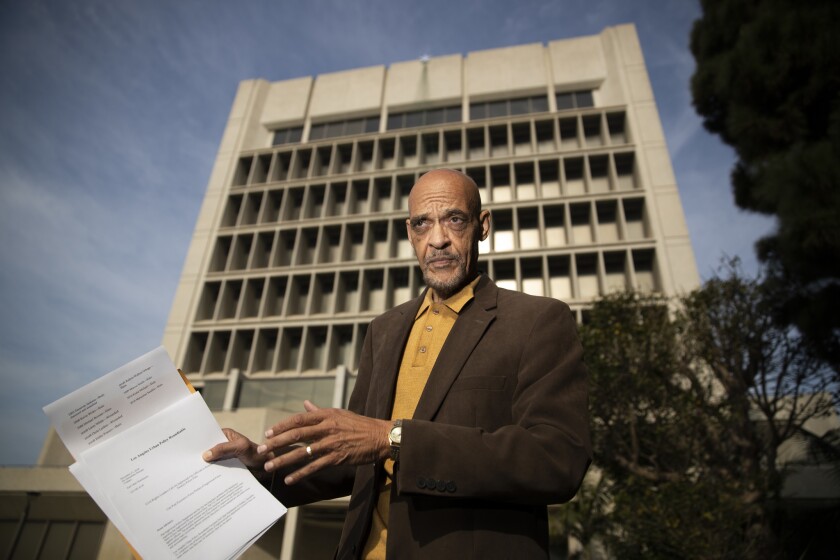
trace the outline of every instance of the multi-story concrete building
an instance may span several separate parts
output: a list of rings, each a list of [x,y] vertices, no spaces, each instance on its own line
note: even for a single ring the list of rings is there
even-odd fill
[[[699,279],[660,121],[635,29],[628,24],[604,30],[599,35],[418,60],[276,82],[253,80],[240,83],[214,166],[162,342],[217,414],[221,423],[259,439],[265,427],[290,412],[299,411],[303,399],[340,407],[348,398],[367,324],[379,313],[418,294],[424,285],[406,234],[407,196],[418,175],[441,166],[462,170],[478,182],[484,207],[492,211],[492,233],[482,245],[481,267],[503,287],[565,300],[580,316],[592,300],[611,291],[634,288],[671,294],[697,287]],[[253,558],[328,557],[337,539],[345,504],[339,500],[293,510],[248,555]],[[35,499],[87,500],[67,474],[60,488],[40,487],[36,468],[26,489],[41,492]],[[40,464],[69,463],[57,440],[49,436]],[[111,559],[122,544],[109,527],[102,548]],[[17,510],[29,507],[30,525],[20,522],[16,531],[31,529],[33,508],[22,503],[4,519],[27,518]],[[31,540],[51,545],[49,532]]]

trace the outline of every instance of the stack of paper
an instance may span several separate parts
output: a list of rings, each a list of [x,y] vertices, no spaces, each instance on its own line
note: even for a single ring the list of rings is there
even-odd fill
[[[208,464],[202,458],[202,452],[227,439],[199,394],[190,392],[164,349],[160,347],[45,407],[44,411],[76,461],[69,469],[137,552],[147,560],[168,558],[185,559],[236,558],[281,517],[287,511],[237,459]]]

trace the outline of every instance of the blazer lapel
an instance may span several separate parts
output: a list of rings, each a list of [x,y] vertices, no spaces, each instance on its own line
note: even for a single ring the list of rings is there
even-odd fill
[[[433,419],[453,383],[458,376],[464,364],[496,316],[496,305],[498,289],[488,277],[484,276],[476,287],[473,301],[463,309],[448,336],[432,370],[415,412],[413,419],[429,420]]]
[[[393,309],[388,319],[380,328],[385,330],[380,343],[376,348],[373,364],[375,370],[373,374],[371,391],[374,396],[375,409],[374,418],[390,419],[392,410],[397,378],[405,346],[417,312],[426,294],[425,289],[416,299]]]

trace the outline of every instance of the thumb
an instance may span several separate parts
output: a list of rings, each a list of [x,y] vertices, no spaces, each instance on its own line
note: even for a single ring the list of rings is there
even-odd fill
[[[321,409],[310,401],[305,399],[304,403],[304,407],[307,412],[313,412]]]

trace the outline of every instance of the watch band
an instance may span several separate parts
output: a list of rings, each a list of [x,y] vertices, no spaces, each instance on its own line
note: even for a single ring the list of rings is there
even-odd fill
[[[401,435],[402,419],[395,420],[392,428],[389,433],[390,453],[391,459],[396,462],[399,458],[399,454],[401,442]]]

